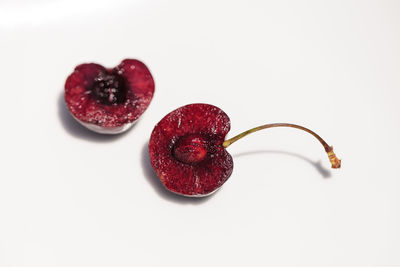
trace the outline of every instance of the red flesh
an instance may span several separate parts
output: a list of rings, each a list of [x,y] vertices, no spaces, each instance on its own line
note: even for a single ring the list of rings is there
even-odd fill
[[[106,128],[118,127],[137,120],[141,114],[145,111],[150,103],[154,93],[154,82],[151,74],[146,65],[137,60],[131,59],[125,59],[115,69],[107,69],[100,65],[92,63],[82,64],[76,67],[74,71],[67,79],[65,85],[65,100],[69,109],[75,118],[86,123],[91,123]],[[91,92],[94,80],[101,73],[106,74],[117,73],[123,77],[125,81],[127,94],[124,102],[120,104],[108,105],[101,104],[92,97]]]
[[[164,117],[155,127],[151,135],[149,146],[149,150],[151,163],[156,173],[166,188],[175,193],[190,196],[201,196],[211,193],[220,187],[231,175],[233,168],[233,161],[231,156],[222,146],[226,135],[230,129],[230,121],[228,116],[219,108],[208,104],[193,104],[184,106],[173,111]],[[205,148],[206,154],[202,155]],[[188,152],[193,151],[193,156]]]

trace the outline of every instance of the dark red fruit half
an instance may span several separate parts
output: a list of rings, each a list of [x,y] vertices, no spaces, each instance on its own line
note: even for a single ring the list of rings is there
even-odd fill
[[[74,71],[67,79],[65,85],[65,100],[68,107],[74,117],[85,126],[92,130],[102,133],[119,133],[124,131],[132,125],[148,107],[154,94],[154,80],[149,70],[144,63],[134,59],[125,59],[116,67],[112,69],[107,69],[100,65],[94,63],[82,64],[77,66]]]
[[[222,145],[226,135],[230,129],[230,120],[226,113],[217,107],[206,104],[191,104],[179,108],[166,115],[155,127],[151,135],[149,146],[150,161],[156,173],[163,184],[167,189],[175,193],[187,196],[202,196],[210,194],[220,187],[231,175],[233,168],[233,161],[231,156]]]

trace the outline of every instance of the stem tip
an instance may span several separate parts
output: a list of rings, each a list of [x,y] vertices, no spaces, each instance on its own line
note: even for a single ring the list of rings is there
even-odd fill
[[[337,157],[333,151],[333,147],[331,146],[329,151],[327,151],[328,157],[331,163],[331,167],[337,169],[335,168],[340,168],[341,166],[341,160],[338,158]]]

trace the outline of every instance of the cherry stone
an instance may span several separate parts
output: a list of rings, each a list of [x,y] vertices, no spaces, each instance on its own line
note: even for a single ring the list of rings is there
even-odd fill
[[[200,162],[204,159],[207,154],[207,149],[206,142],[201,136],[197,135],[187,135],[180,138],[175,144],[173,148],[173,154],[180,162],[188,164],[195,164]]]

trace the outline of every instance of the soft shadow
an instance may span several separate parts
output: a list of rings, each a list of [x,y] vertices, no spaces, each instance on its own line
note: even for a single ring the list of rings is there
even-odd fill
[[[233,155],[233,159],[234,158],[251,155],[260,154],[277,154],[286,155],[298,158],[307,162],[313,166],[321,175],[323,178],[327,178],[331,177],[331,171],[322,166],[320,161],[316,161],[316,162],[313,161],[308,158],[296,153],[284,151],[274,150],[256,150],[258,151],[244,152]]]
[[[88,129],[75,120],[70,113],[66,105],[64,98],[64,93],[62,92],[58,99],[58,115],[61,123],[63,127],[71,136],[82,139],[95,142],[110,142],[115,141],[123,137],[126,133],[130,131],[130,129],[124,133],[114,135],[104,134],[100,134],[92,131]],[[137,125],[135,124],[131,128],[133,128]]]
[[[187,197],[175,194],[168,190],[164,187],[151,166],[148,149],[148,143],[147,141],[142,150],[142,166],[144,175],[149,184],[153,187],[154,191],[162,198],[169,201],[181,204],[189,204],[198,205],[203,203],[213,198],[214,194],[204,197]]]

